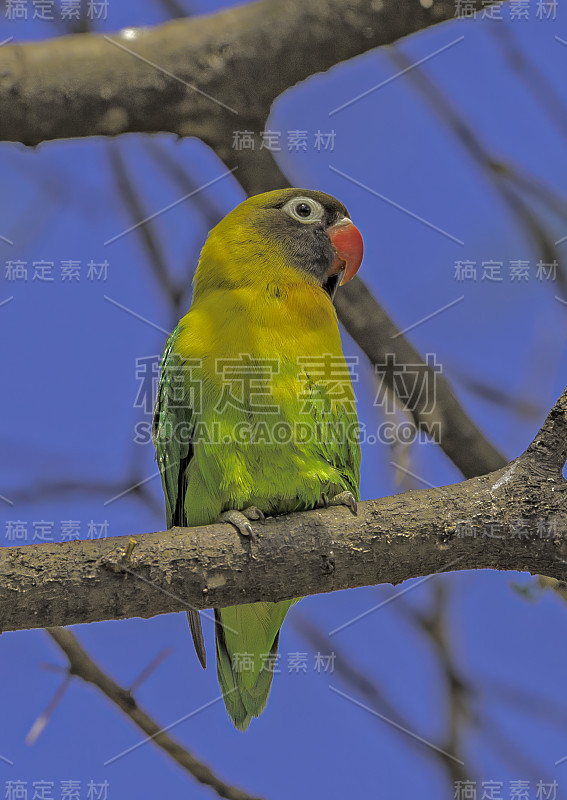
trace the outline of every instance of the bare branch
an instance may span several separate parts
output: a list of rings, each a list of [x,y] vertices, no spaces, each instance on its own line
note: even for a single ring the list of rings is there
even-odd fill
[[[525,196],[533,196],[562,218],[565,214],[565,204],[555,191],[527,172],[494,156],[484,144],[478,133],[470,127],[464,117],[436,83],[423,72],[412,70],[409,77],[439,117],[452,131],[473,160],[498,192],[502,201],[529,235],[541,258],[546,263],[556,263],[557,267],[556,277],[558,284],[563,290],[567,289],[567,280],[558,249],[550,232],[525,200]],[[393,48],[390,53],[391,58],[399,69],[406,69],[411,66],[411,62],[399,49]]]
[[[336,641],[323,633],[307,617],[294,613],[294,627],[317,653],[333,653],[334,676],[340,679],[378,713],[378,721],[390,724],[392,728],[409,746],[422,755],[426,751],[451,778],[451,782],[469,779],[469,775],[464,770],[460,752],[453,741],[449,741],[449,746],[445,743],[433,742],[415,733],[416,725],[395,707],[377,682],[375,677],[368,674],[354,663],[347,648],[339,648]]]
[[[227,784],[220,779],[204,764],[197,759],[166,732],[167,728],[160,726],[144,711],[140,708],[130,691],[120,686],[98,667],[83,649],[75,637],[70,631],[60,628],[51,628],[46,631],[63,651],[69,662],[69,673],[93,684],[125,714],[152,742],[163,750],[179,765],[200,782],[210,787],[221,797],[231,800],[259,800],[246,792]]]
[[[567,518],[565,508],[567,483],[561,471],[567,450],[567,388],[551,411],[533,443],[524,454],[500,470],[453,485],[360,503],[358,516],[354,517],[346,508],[331,508],[271,518],[265,526],[257,526],[253,538],[241,538],[228,523],[142,534],[127,542],[123,537],[0,549],[0,628],[6,630],[64,625],[136,616],[147,617],[194,607],[200,609],[260,601],[277,601],[304,595],[387,582],[397,583],[409,578],[458,569],[482,569],[525,570],[567,581]]]
[[[166,259],[156,233],[149,222],[145,224],[139,224],[151,215],[143,207],[141,197],[133,182],[132,177],[116,141],[109,140],[108,154],[112,171],[117,185],[118,195],[124,204],[134,224],[138,225],[137,229],[156,278],[164,291],[169,295],[174,308],[179,305],[182,288],[175,285],[170,276],[167,266]]]
[[[232,131],[266,119],[273,100],[287,88],[342,61],[455,16],[453,0],[440,0],[428,5],[409,0],[384,0],[380,4],[367,0],[319,0],[309,3],[298,0],[262,0],[208,16],[177,20],[149,29],[128,29],[111,37],[90,33],[19,45],[7,45],[0,49],[0,139],[32,145],[51,139],[137,132],[149,133],[167,131],[184,136],[196,136],[211,145],[227,165],[231,160]],[[484,4],[479,0],[473,4],[480,9]]]
[[[409,410],[417,428],[432,436],[446,454],[467,478],[500,469],[506,463],[504,458],[483,434],[466,413],[455,397],[448,381],[441,375],[434,376],[432,367],[426,364],[410,342],[403,337],[395,324],[381,307],[361,280],[353,279],[338,292],[335,300],[338,316],[348,332],[370,359],[381,371],[385,384],[395,393],[394,373],[385,368],[388,357],[394,357],[398,364],[420,365],[430,373],[430,379],[435,381],[435,402],[433,410],[427,410],[428,399],[423,392]]]

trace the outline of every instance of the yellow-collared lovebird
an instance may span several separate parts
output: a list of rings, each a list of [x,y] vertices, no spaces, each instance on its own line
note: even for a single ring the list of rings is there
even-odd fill
[[[168,527],[205,525],[221,520],[232,523],[243,536],[253,533],[249,521],[330,504],[345,504],[356,514],[360,457],[358,427],[350,371],[343,356],[333,298],[338,285],[352,278],[362,261],[363,241],[342,203],[319,191],[290,188],[254,196],[241,203],[210,231],[195,272],[192,304],[167,341],[161,364],[161,375],[154,416],[153,436],[165,497]],[[217,673],[227,710],[236,727],[245,731],[252,717],[260,715],[266,705],[276,661],[280,627],[293,600],[273,603],[259,602],[215,610]],[[206,657],[199,613],[187,612],[198,657],[204,668]]]

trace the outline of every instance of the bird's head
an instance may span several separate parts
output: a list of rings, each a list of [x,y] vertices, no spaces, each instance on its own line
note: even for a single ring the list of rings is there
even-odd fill
[[[344,205],[328,194],[305,189],[290,188],[269,192],[251,197],[232,210],[211,232],[203,249],[195,280],[195,293],[202,287],[237,287],[248,285],[305,281],[320,286],[332,299],[339,285],[345,283],[355,275],[362,261],[363,245],[361,234],[352,222]]]

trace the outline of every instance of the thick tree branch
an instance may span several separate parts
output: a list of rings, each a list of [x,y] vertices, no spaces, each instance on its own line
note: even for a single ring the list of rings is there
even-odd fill
[[[166,732],[168,728],[161,727],[143,710],[138,705],[131,692],[118,684],[98,667],[80,645],[73,633],[62,628],[50,628],[47,632],[66,655],[69,662],[69,673],[79,677],[95,686],[125,714],[149,738],[146,739],[162,749],[181,767],[191,774],[195,779],[214,790],[219,796],[231,800],[258,800],[258,798],[226,783],[216,776],[211,769],[197,759]]]
[[[269,518],[265,526],[256,525],[254,538],[240,537],[228,523],[138,535],[130,546],[125,538],[0,548],[0,626],[2,630],[55,626],[136,616],[147,617],[193,607],[202,609],[265,600],[276,601],[304,595],[386,582],[394,584],[409,578],[457,569],[525,570],[567,581],[567,547],[566,482],[561,472],[567,450],[567,388],[551,411],[536,438],[524,454],[500,470],[453,485],[360,503],[357,518],[344,507]]]
[[[380,5],[369,0],[319,0],[309,3],[298,0],[263,0],[208,16],[173,21],[150,29],[133,29],[108,37],[93,32],[22,45],[9,45],[0,49],[0,139],[34,145],[51,139],[140,132],[172,132],[184,136],[197,136],[210,144],[227,164],[231,159],[232,131],[266,119],[272,102],[282,91],[320,70],[455,16],[453,0],[437,0],[428,8],[414,0],[384,0]],[[474,4],[480,9],[484,4],[479,0]]]

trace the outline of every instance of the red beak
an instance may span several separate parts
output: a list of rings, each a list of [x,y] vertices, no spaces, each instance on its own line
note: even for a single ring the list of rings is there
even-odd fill
[[[349,218],[344,218],[328,228],[327,233],[332,244],[336,251],[337,256],[326,276],[330,277],[344,270],[340,285],[344,284],[354,277],[360,266],[363,255],[363,240],[359,231]]]

